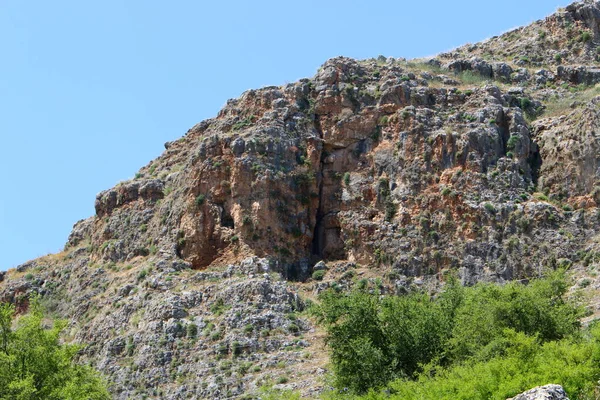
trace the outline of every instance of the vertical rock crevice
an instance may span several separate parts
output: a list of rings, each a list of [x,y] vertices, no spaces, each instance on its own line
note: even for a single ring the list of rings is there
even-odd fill
[[[318,198],[318,204],[316,212],[316,217],[311,250],[312,258],[319,260],[323,258],[323,252],[325,241],[325,231],[323,223],[323,219],[324,215],[323,210],[323,195],[324,177],[323,173],[324,163],[324,159],[327,153],[322,149],[319,167],[317,174]]]
[[[324,170],[325,160],[327,153],[324,147],[320,151],[318,171],[316,173],[317,186],[318,190],[318,204],[316,210],[316,216],[311,249],[311,255],[314,260],[319,260],[323,258],[323,253],[325,234],[323,223],[323,196],[324,176],[323,172]],[[318,133],[320,139],[323,140],[323,134],[319,119],[317,115],[314,115],[314,125],[315,129]]]

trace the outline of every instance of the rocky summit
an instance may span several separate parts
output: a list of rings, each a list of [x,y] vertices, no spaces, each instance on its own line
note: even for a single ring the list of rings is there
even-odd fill
[[[378,58],[361,61],[339,56],[324,63],[314,77],[283,86],[248,91],[226,104],[216,117],[196,124],[181,139],[165,144],[165,153],[140,169],[134,178],[96,195],[94,216],[76,223],[62,252],[38,258],[0,275],[0,300],[14,303],[20,312],[27,311],[29,294],[39,293],[46,308],[56,317],[69,319],[65,341],[87,344],[79,357],[107,376],[114,399],[202,399],[251,398],[265,384],[294,389],[308,398],[317,398],[326,384],[328,359],[323,330],[302,310],[329,286],[344,291],[368,282],[386,293],[401,294],[417,288],[434,292],[452,272],[465,284],[522,280],[541,275],[545,268],[568,267],[579,286],[590,292],[589,319],[600,312],[594,294],[600,286],[596,273],[600,260],[600,79],[600,2],[577,2],[525,27],[427,59]]]

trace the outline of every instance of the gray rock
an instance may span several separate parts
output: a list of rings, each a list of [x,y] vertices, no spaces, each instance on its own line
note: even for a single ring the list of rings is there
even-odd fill
[[[313,266],[313,271],[323,270],[327,270],[327,267],[325,263],[326,262],[320,261]]]
[[[494,77],[498,79],[498,78],[506,82],[510,82],[511,77],[513,70],[511,66],[505,63],[500,62],[498,63],[493,63],[492,66]]]
[[[245,149],[245,142],[242,138],[238,138],[233,141],[231,148],[236,157],[239,157],[244,153]]]
[[[562,80],[575,84],[579,84],[592,85],[600,82],[600,68],[593,67],[579,66],[574,67],[570,66],[559,66],[557,69],[557,76]]]
[[[549,385],[543,386],[535,388],[520,394],[511,399],[506,400],[569,400],[564,390],[560,385],[551,384]]]
[[[549,71],[544,69],[543,69],[536,71],[535,76],[536,83],[539,85],[544,85],[548,82],[554,81],[555,77],[555,75]]]

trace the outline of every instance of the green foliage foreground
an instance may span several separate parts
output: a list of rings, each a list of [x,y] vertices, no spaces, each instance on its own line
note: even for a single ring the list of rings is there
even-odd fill
[[[565,298],[567,285],[563,274],[557,273],[544,279],[536,280],[528,284],[510,283],[505,285],[481,284],[468,288],[462,287],[454,281],[447,284],[445,290],[436,297],[420,294],[401,296],[383,296],[363,290],[344,295],[330,291],[322,293],[316,312],[327,331],[327,342],[330,349],[335,391],[328,394],[326,398],[396,399],[505,399],[536,386],[554,383],[563,385],[571,399],[595,399],[600,372],[600,326],[581,329],[579,321],[583,309]]]
[[[99,400],[110,399],[105,383],[92,368],[75,364],[73,360],[80,348],[74,345],[60,344],[59,336],[66,324],[62,321],[55,322],[51,329],[45,329],[42,310],[37,299],[33,299],[29,313],[15,320],[14,306],[0,303],[0,399],[21,400],[80,400]]]

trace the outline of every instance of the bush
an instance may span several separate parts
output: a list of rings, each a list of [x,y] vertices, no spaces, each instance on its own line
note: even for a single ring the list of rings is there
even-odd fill
[[[520,108],[524,110],[528,109],[532,104],[530,99],[526,97],[524,97],[520,99]]]
[[[442,350],[443,344],[447,341],[450,330],[446,316],[442,309],[442,302],[433,303],[424,295],[414,295],[403,297],[386,297],[382,299],[365,291],[356,291],[343,297],[333,291],[326,291],[320,297],[321,303],[316,314],[327,329],[327,342],[330,348],[336,387],[347,388],[360,394],[370,388],[385,385],[390,379],[405,375],[410,376],[418,370],[419,364],[429,362],[436,353]]]
[[[313,272],[312,277],[315,280],[319,281],[323,280],[323,279],[325,275],[325,271],[323,270],[318,270]]]
[[[591,33],[588,31],[583,31],[581,34],[581,41],[585,43],[586,42],[590,41],[592,37]]]
[[[143,280],[147,277],[148,273],[148,271],[147,269],[143,269],[139,271],[137,275],[137,281],[139,282]]]
[[[489,367],[485,363],[498,362],[511,354],[528,359],[529,350],[518,343],[529,343],[537,349],[568,337],[576,337],[579,327],[578,319],[583,310],[563,298],[568,287],[562,274],[558,273],[526,285],[514,283],[504,285],[480,284],[470,288],[463,288],[453,279],[446,285],[446,290],[434,298],[426,295],[413,293],[405,296],[385,296],[360,290],[342,296],[331,289],[320,295],[321,304],[316,309],[318,319],[325,327],[327,334],[326,340],[330,350],[335,387],[357,393],[365,393],[371,389],[383,387],[391,380],[397,379],[412,388],[412,379],[436,379],[435,371],[453,371],[463,365],[481,364],[482,371]],[[454,398],[488,398],[486,392],[480,397],[463,396]],[[432,395],[405,398],[443,398]],[[439,372],[440,380],[446,376]]]
[[[186,334],[188,338],[196,338],[198,334],[198,327],[195,323],[191,323],[187,325],[186,330]]]
[[[200,206],[204,204],[206,197],[204,194],[200,194],[196,197],[195,202],[195,204],[198,206]]]
[[[491,213],[495,213],[496,211],[496,209],[493,204],[489,203],[485,203],[484,206],[484,207],[487,211]]]
[[[300,329],[296,323],[290,323],[287,328],[290,333],[296,333],[300,331]]]
[[[518,142],[519,140],[519,136],[517,135],[511,135],[507,142],[507,149],[512,150],[514,150],[515,146]]]
[[[76,364],[73,360],[81,348],[75,345],[61,344],[60,336],[67,323],[63,321],[55,321],[50,329],[43,328],[48,325],[44,318],[39,299],[32,298],[29,313],[15,320],[13,305],[0,303],[0,399],[39,399],[102,400],[111,398],[104,381],[96,371],[89,367]]]
[[[343,181],[346,186],[349,186],[350,182],[350,173],[348,172],[346,172],[343,177]]]
[[[233,355],[235,356],[239,356],[242,352],[243,351],[243,347],[241,343],[236,341],[235,340],[232,344],[231,350]]]
[[[489,399],[503,400],[536,386],[544,385],[550,382],[562,384],[572,400],[595,398],[595,386],[600,374],[600,330],[595,326],[581,338],[572,338],[555,342],[541,343],[534,338],[523,333],[518,333],[509,330],[504,333],[507,338],[505,355],[495,357],[491,360],[466,364],[458,364],[432,375],[422,374],[417,381],[399,380],[391,384],[386,391],[394,393],[393,397],[385,394],[369,396],[370,400],[382,399],[393,400],[431,399],[452,400],[457,398],[479,400]]]
[[[262,400],[300,400],[300,393],[289,390],[276,389],[272,387],[263,387],[259,390],[260,398]]]
[[[583,310],[564,299],[568,287],[562,275],[553,275],[548,278],[534,281],[527,286],[515,282],[500,286],[489,284],[481,284],[467,290],[460,307],[455,314],[453,336],[449,341],[449,353],[454,360],[464,360],[470,357],[481,359],[487,359],[499,352],[503,351],[506,339],[503,333],[505,329],[510,329],[536,337],[543,342],[560,339],[575,333],[579,327],[579,319]]]

